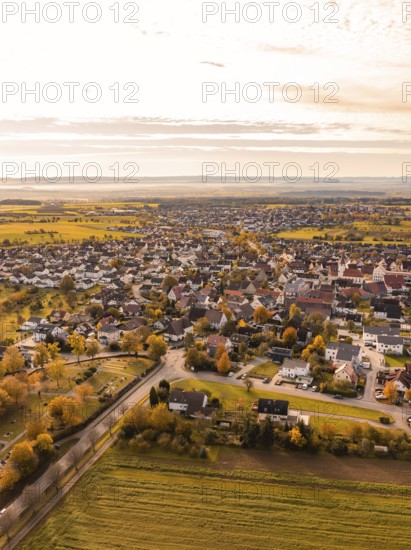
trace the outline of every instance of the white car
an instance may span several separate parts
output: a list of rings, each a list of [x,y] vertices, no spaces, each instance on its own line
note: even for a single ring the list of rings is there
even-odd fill
[[[228,377],[232,377],[234,374],[234,372],[229,372],[228,375]]]
[[[301,390],[302,389],[303,390],[307,390],[308,388],[308,384],[302,384]]]

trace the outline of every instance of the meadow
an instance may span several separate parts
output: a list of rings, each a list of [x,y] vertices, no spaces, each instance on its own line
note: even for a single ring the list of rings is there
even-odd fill
[[[207,391],[211,393],[213,397],[218,397],[226,409],[231,410],[236,410],[238,404],[241,399],[245,409],[249,408],[251,404],[260,398],[275,399],[284,399],[290,402],[289,408],[306,411],[312,411],[313,415],[317,413],[323,415],[327,415],[326,418],[332,419],[334,415],[352,417],[379,422],[379,416],[386,416],[386,413],[364,408],[355,407],[355,406],[331,402],[322,401],[297,395],[292,396],[278,392],[258,389],[252,389],[248,392],[245,387],[231,385],[194,379],[189,379],[175,383],[175,386],[187,390]]]
[[[238,451],[237,456],[242,465],[235,466],[230,462],[213,464],[206,460],[187,461],[154,459],[115,447],[109,450],[85,475],[69,494],[19,546],[19,550],[41,550],[45,548],[93,550],[101,549],[172,550],[251,550],[259,548],[280,549],[368,549],[371,543],[376,549],[391,546],[395,535],[395,548],[408,549],[411,544],[411,534],[408,528],[411,514],[411,491],[409,487],[328,479],[312,475],[306,476],[275,471],[275,453],[265,453],[266,459],[272,461],[271,468],[247,468],[248,458],[258,460],[261,455],[247,451]],[[307,456],[308,463],[314,458]]]

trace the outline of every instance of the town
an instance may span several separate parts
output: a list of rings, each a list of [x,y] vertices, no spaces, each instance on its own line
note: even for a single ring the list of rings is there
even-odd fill
[[[25,237],[5,238],[0,253],[1,346],[0,419],[0,478],[3,509],[0,514],[8,531],[28,505],[42,505],[27,498],[27,485],[39,477],[48,489],[62,480],[65,472],[89,461],[89,453],[103,452],[114,436],[120,446],[142,453],[161,447],[170,454],[209,459],[220,446],[248,449],[269,449],[404,460],[411,459],[411,308],[411,246],[401,237],[411,216],[406,207],[354,201],[333,204],[269,205],[249,201],[245,207],[232,200],[229,205],[204,202],[140,205],[60,204],[54,203],[26,206],[38,210],[12,218],[5,211],[4,222],[9,228],[29,220],[31,242],[21,242]],[[63,218],[73,226],[73,240],[59,236]],[[379,233],[392,230],[392,242],[387,242]],[[314,232],[309,239],[300,237],[309,227]],[[93,225],[96,234],[90,235],[87,224]],[[86,230],[85,237],[77,233],[79,226]]]

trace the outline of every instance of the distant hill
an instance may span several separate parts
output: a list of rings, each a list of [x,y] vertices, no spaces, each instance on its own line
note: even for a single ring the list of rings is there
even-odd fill
[[[31,205],[42,205],[41,201],[36,200],[16,199],[6,199],[0,201],[0,205]]]

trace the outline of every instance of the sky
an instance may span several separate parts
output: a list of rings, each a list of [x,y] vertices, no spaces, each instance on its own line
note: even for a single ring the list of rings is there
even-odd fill
[[[68,164],[77,162],[74,172],[77,176],[88,163],[99,165],[104,175],[114,174],[116,165],[122,177],[138,166],[139,176],[200,176],[206,168],[217,176],[232,169],[241,174],[249,168],[266,175],[271,164],[280,176],[289,162],[300,167],[302,176],[311,176],[316,165],[322,178],[336,165],[340,177],[400,177],[403,163],[410,162],[411,106],[411,4],[382,0],[327,2],[301,1],[297,2],[202,2],[198,0],[144,0],[137,2],[109,2],[99,1],[101,20],[91,23],[97,13],[91,2],[78,1],[70,24],[68,7],[62,2],[61,20],[51,24],[57,13],[54,2],[42,2],[38,23],[30,14],[25,22],[21,2],[2,2],[0,42],[1,93],[0,140],[3,179],[16,170],[15,178],[32,168],[41,174],[53,175],[53,162],[66,174]],[[224,13],[224,3],[228,10],[240,6],[236,16]],[[24,93],[37,85],[40,97]],[[403,98],[403,89],[407,81],[409,96]],[[237,91],[226,96],[223,89]],[[102,97],[93,102],[97,91]]]

